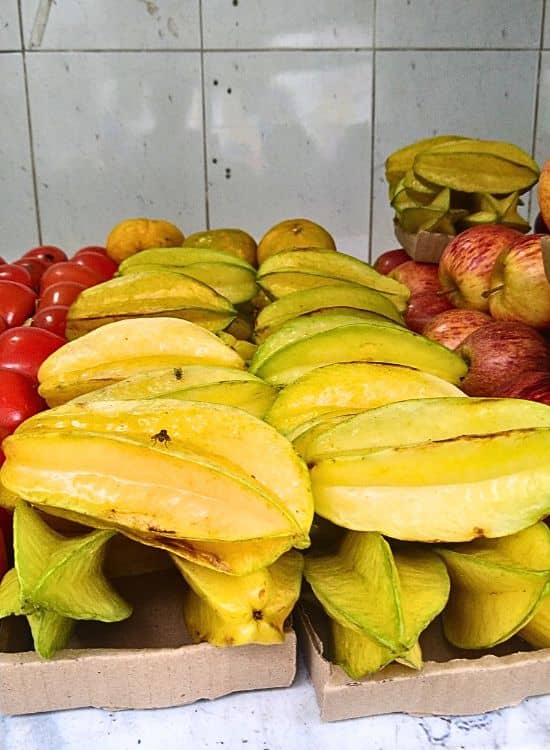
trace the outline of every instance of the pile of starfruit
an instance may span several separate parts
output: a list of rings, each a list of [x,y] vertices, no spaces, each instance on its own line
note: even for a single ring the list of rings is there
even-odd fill
[[[124,320],[108,324],[69,343],[45,361],[39,373],[40,391],[52,407],[27,420],[2,444],[7,458],[2,468],[3,502],[15,504],[15,566],[0,584],[0,615],[27,616],[38,652],[47,657],[66,644],[76,619],[123,620],[131,611],[106,580],[102,565],[105,545],[115,534],[169,553],[188,585],[182,588],[184,619],[191,639],[220,645],[281,642],[285,623],[299,595],[303,563],[297,550],[307,547],[314,506],[307,469],[284,437],[261,418],[275,399],[276,389],[244,370],[244,361],[214,334],[188,321],[170,318]],[[92,529],[88,533],[66,538],[50,527],[60,518]]]
[[[389,198],[395,213],[395,220],[401,229],[412,234],[423,231],[453,235],[469,227],[485,224],[503,224],[524,232],[529,231],[529,223],[517,212],[522,203],[520,196],[531,188],[538,180],[539,169],[535,161],[522,149],[510,143],[472,139],[462,136],[442,135],[413,143],[391,154],[386,161],[386,177],[389,187]]]
[[[265,418],[287,436],[309,467],[317,516],[312,529],[312,546],[305,558],[304,606],[310,608],[313,596],[330,620],[330,657],[357,680],[395,661],[419,670],[422,665],[421,633],[441,613],[444,635],[451,644],[461,649],[488,649],[516,635],[536,647],[550,647],[550,529],[541,521],[550,511],[550,470],[546,459],[550,443],[550,409],[546,405],[513,399],[467,399],[453,386],[428,373],[388,364],[347,362],[316,368],[283,388]]]

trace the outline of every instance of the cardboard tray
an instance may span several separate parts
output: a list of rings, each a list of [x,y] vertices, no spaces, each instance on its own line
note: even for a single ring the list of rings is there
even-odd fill
[[[396,238],[403,248],[412,259],[418,262],[432,263],[438,264],[444,249],[454,238],[445,234],[423,231],[413,234],[406,232],[399,226],[398,222],[394,220],[394,233]]]
[[[489,652],[463,652],[450,646],[443,638],[440,621],[436,620],[420,639],[426,663],[420,673],[398,664],[390,665],[379,672],[360,681],[352,681],[341,668],[329,662],[323,654],[327,652],[328,634],[328,622],[325,616],[314,607],[306,609],[300,608],[296,619],[303,656],[314,686],[322,720],[332,721],[398,712],[414,715],[472,715],[517,704],[527,697],[550,693],[550,649],[532,650],[519,639],[513,639]]]
[[[166,571],[119,580],[117,587],[125,598],[134,605],[134,613],[127,621],[115,624],[79,623],[70,647],[51,660],[43,660],[32,651],[25,618],[12,618],[4,622],[3,645],[4,653],[0,653],[0,712],[4,714],[24,714],[82,707],[95,707],[109,709],[141,709],[185,705],[201,699],[213,699],[233,692],[267,688],[287,687],[294,681],[296,666],[296,635],[289,629],[284,643],[266,646],[258,645],[218,648],[206,644],[192,645],[183,625],[182,608],[183,581],[177,572]]]

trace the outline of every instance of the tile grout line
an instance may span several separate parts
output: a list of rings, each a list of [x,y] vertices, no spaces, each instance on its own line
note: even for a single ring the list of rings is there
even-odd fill
[[[31,108],[28,81],[27,65],[22,13],[21,0],[17,0],[20,38],[23,69],[23,75],[25,95],[27,115],[27,123],[32,177],[33,183],[33,191],[38,237],[38,244],[42,245],[43,243],[40,206],[38,192],[38,182],[37,178],[33,131],[32,124]]]
[[[542,59],[544,42],[546,7],[546,1],[543,0],[542,4],[541,25],[539,43],[539,48],[536,73],[535,100],[533,116],[533,125],[531,151],[531,155],[535,160],[536,152],[536,145],[538,125],[539,103],[541,92],[540,86],[541,80]],[[529,195],[528,212],[528,217],[530,217],[534,198],[533,191],[530,191]]]
[[[377,0],[373,0],[373,36],[372,59],[371,90],[371,135],[370,150],[371,154],[370,163],[370,185],[369,208],[369,238],[367,252],[367,260],[370,264],[372,260],[373,219],[374,199],[374,172],[375,166],[374,162],[375,144],[375,127],[376,107],[375,103],[376,87],[376,6]]]
[[[369,46],[349,47],[343,46],[341,47],[290,47],[228,48],[186,47],[147,49],[142,47],[130,48],[73,48],[27,49],[26,53],[32,55],[38,54],[67,53],[75,54],[80,53],[100,54],[105,53],[145,53],[150,54],[169,53],[194,53],[198,52],[235,53],[285,53],[318,52],[331,54],[345,52],[371,52],[375,50],[380,53],[391,52],[426,52],[430,53],[453,52],[459,53],[470,52],[480,52],[490,54],[497,52],[532,52],[537,53],[541,51],[541,47],[497,47],[492,48],[476,47],[379,47]],[[21,51],[18,49],[0,50],[0,54],[8,54]],[[550,48],[542,47],[543,51]]]
[[[205,200],[205,211],[206,229],[210,229],[209,191],[208,174],[208,154],[206,128],[206,97],[205,80],[204,57],[204,44],[203,17],[202,0],[199,0],[199,19],[200,41],[200,56],[201,88],[202,117],[203,141],[203,161]]]

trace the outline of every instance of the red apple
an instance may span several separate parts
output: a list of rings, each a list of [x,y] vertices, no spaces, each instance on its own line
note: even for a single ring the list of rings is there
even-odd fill
[[[381,274],[386,275],[396,267],[410,260],[410,256],[402,249],[396,249],[394,250],[386,251],[377,258],[374,264],[374,269]]]
[[[404,317],[406,325],[412,330],[422,334],[425,327],[435,316],[451,309],[451,306],[445,296],[438,295],[435,291],[427,291],[413,294],[412,294],[408,302],[407,310]]]
[[[440,313],[431,319],[421,332],[424,336],[443,345],[452,350],[456,349],[472,332],[483,326],[493,322],[492,318],[488,315],[482,312],[475,310],[469,310],[453,308]]]
[[[421,263],[410,260],[401,264],[392,270],[388,275],[408,287],[411,293],[414,294],[431,291],[435,292],[440,289],[437,265],[429,263]]]
[[[497,320],[516,320],[537,328],[550,328],[550,283],[546,276],[544,268],[541,241],[546,235],[540,234],[525,235],[500,254],[495,264],[491,278],[491,287],[488,294],[491,315]]]
[[[520,374],[498,392],[498,396],[532,400],[550,405],[550,372],[544,371],[540,372],[537,371],[533,372],[525,372]]]
[[[460,386],[469,396],[492,396],[499,393],[514,378],[527,371],[550,371],[550,350],[544,338],[532,328],[520,322],[506,321],[490,323],[482,326],[469,335],[456,350],[469,365],[469,372]]]
[[[486,312],[489,310],[489,301],[484,295],[491,287],[491,274],[498,255],[523,236],[519,231],[500,225],[484,225],[468,229],[458,235],[445,247],[439,263],[439,279],[442,290],[446,291],[450,301],[455,307],[478,310]]]

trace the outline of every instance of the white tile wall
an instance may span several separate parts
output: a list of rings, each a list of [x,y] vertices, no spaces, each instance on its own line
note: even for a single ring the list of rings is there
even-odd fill
[[[199,0],[60,0],[51,5],[48,21],[40,47],[44,49],[177,49],[200,48]],[[31,37],[37,12],[42,0],[21,0],[25,45],[28,49],[33,46]]]
[[[436,51],[380,51],[376,58],[376,83],[372,251],[373,257],[395,245],[391,223],[392,214],[387,197],[387,188],[384,175],[384,161],[392,151],[418,139],[441,133],[456,133],[481,138],[510,141],[527,150],[531,150],[536,89],[538,52],[531,51],[440,52]]]
[[[378,47],[406,48],[410,47],[437,48],[538,48],[540,43],[540,32],[543,0],[378,0],[376,11],[376,43]]]
[[[111,225],[124,217],[142,214],[168,217],[190,232],[209,225],[238,224],[258,235],[278,219],[303,214],[324,223],[343,248],[364,258],[372,236],[372,257],[394,245],[382,162],[394,148],[435,132],[451,131],[510,140],[535,153],[539,163],[550,155],[550,0],[545,0],[544,35],[542,0],[277,0],[55,0],[42,36],[32,33],[40,0],[21,0],[25,44],[22,58],[4,50],[19,50],[18,0],[0,0],[0,113],[0,140],[4,161],[0,179],[0,228],[9,248],[41,240],[73,246],[102,241]],[[534,116],[539,61],[541,65],[538,118]],[[34,210],[33,161],[35,166],[39,211]],[[33,160],[29,149],[28,114],[32,125]],[[28,97],[22,60],[26,60]],[[541,53],[541,38],[549,51]]]
[[[373,12],[374,0],[325,0],[321,3],[317,0],[239,0],[203,0],[204,44],[207,49],[314,48],[371,47],[373,42]]]
[[[18,256],[37,243],[38,237],[34,198],[29,133],[25,100],[22,58],[21,53],[2,53],[0,57],[0,79],[2,83],[2,101],[0,123],[0,230],[1,236],[0,255],[6,259]]]
[[[0,50],[19,50],[21,47],[19,22],[18,5],[17,0],[2,0],[0,7]]]
[[[183,228],[205,224],[203,141],[199,53],[51,53],[29,56],[29,92],[31,97],[38,189],[44,241],[59,244],[71,250],[85,244],[103,243],[111,226],[122,218],[142,215],[170,220]]]
[[[212,226],[242,226],[259,237],[272,225],[283,218],[305,216],[326,225],[339,238],[339,247],[365,258],[368,250],[371,117],[372,52],[262,53],[207,53],[205,57],[205,81],[210,221]]]

